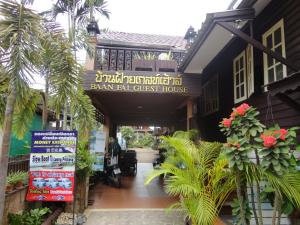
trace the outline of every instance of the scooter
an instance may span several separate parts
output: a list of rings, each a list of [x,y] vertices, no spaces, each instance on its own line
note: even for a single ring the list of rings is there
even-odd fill
[[[105,171],[107,178],[107,180],[108,184],[118,188],[121,188],[121,171],[118,165],[114,160],[115,157],[109,157],[111,158],[107,158],[107,162]]]

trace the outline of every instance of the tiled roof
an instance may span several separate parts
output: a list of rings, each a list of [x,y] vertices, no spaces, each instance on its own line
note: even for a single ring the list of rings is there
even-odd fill
[[[108,44],[136,46],[153,47],[166,48],[170,49],[171,48],[173,49],[184,50],[186,45],[186,39],[185,41],[184,37],[163,35],[145,34],[131,33],[111,31],[105,31],[107,32],[103,32],[102,31],[100,35],[98,35],[97,40],[99,44]]]

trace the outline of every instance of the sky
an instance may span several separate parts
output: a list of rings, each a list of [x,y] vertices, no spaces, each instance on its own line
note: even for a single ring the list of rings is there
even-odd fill
[[[120,31],[134,33],[157,34],[162,34],[179,36],[183,36],[191,24],[196,29],[200,29],[201,25],[205,18],[206,13],[213,12],[224,11],[228,6],[232,0],[106,0],[107,4],[107,9],[111,12],[109,21],[103,17],[98,18],[98,24],[100,28],[107,28],[114,31]],[[53,0],[36,0],[33,6],[37,11],[42,11],[51,8],[52,3],[57,2]],[[59,22],[66,25],[66,19],[60,16]]]
[[[197,30],[201,28],[201,24],[205,19],[206,13],[222,11],[226,10],[232,0],[106,0],[107,4],[107,8],[110,13],[110,18],[109,20],[96,14],[96,16],[100,30],[105,28],[113,31],[117,31],[133,33],[156,34],[180,36],[184,36],[188,28],[192,26]],[[32,8],[39,12],[50,9],[52,5],[57,0],[35,0]],[[44,81],[41,79],[36,79],[36,83],[31,86],[38,89],[42,89],[44,85]],[[67,28],[67,20],[65,16],[60,16],[57,21],[64,27]],[[84,51],[80,51],[78,55],[80,61],[83,62],[85,58],[85,54]]]

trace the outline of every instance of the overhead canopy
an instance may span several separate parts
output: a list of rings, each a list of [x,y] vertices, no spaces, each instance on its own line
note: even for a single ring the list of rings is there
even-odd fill
[[[110,119],[115,123],[119,125],[145,125],[168,126],[178,122],[177,117],[178,109],[183,106],[188,97],[169,94],[143,93],[137,93],[103,92],[91,90],[86,92],[91,98],[94,105],[106,114],[110,115]]]
[[[250,18],[258,15],[268,4],[272,0],[266,0],[254,1],[255,3],[253,5],[253,1],[248,0],[241,3],[244,9],[235,10],[208,14],[205,21],[202,26],[201,30],[199,32],[195,41],[189,50],[180,66],[179,70],[185,73],[193,73],[197,74],[201,73],[206,67],[234,37],[231,33],[218,25],[217,24],[218,21],[223,21],[246,20]],[[239,25],[243,26],[247,23],[243,22]]]

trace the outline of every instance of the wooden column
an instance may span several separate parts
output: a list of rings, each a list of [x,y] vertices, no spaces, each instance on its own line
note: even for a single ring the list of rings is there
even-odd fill
[[[89,41],[92,48],[93,46],[94,50],[94,57],[90,57],[87,53],[86,55],[85,68],[87,70],[94,70],[95,68],[95,64],[96,52],[97,38],[95,37],[90,37]]]
[[[193,116],[193,101],[191,98],[187,100],[187,130],[189,130],[193,127],[191,127],[191,123]]]
[[[111,121],[108,115],[106,115],[104,116],[105,120],[103,130],[105,133],[106,137],[105,146],[107,152],[108,149],[109,139],[110,131]]]

